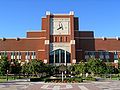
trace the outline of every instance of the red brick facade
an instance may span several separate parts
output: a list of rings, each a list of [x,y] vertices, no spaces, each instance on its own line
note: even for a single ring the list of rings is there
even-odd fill
[[[69,13],[71,14],[50,14],[50,12],[46,12],[46,17],[42,18],[42,24],[41,26],[42,30],[38,32],[32,31],[34,32],[27,32],[27,37],[25,38],[17,38],[13,39],[1,38],[0,41],[0,57],[4,54],[6,54],[8,56],[9,60],[16,59],[23,61],[27,59],[37,59],[42,60],[46,63],[65,62],[72,63],[76,63],[80,61],[80,60],[84,60],[87,61],[87,58],[91,57],[100,58],[106,61],[107,60],[117,63],[118,58],[120,58],[120,42],[119,38],[94,38],[94,32],[90,31],[79,31],[79,22],[78,17],[74,17],[74,13],[72,12]],[[59,18],[64,21],[63,23],[69,23],[68,28],[69,26],[69,29],[68,34],[61,34],[63,33],[57,34],[51,34],[51,29],[52,26],[51,21],[52,19],[59,20]],[[65,58],[63,59],[67,61],[61,61],[63,60],[59,58]],[[66,21],[63,19],[69,20],[70,21]],[[60,24],[63,21],[59,21]],[[54,58],[54,61],[52,61],[52,58]],[[59,61],[55,60],[57,59],[61,60]],[[70,62],[69,60],[68,58],[70,58]],[[53,30],[55,27],[54,25]],[[65,31],[60,30],[63,32]],[[53,25],[55,23],[54,21]],[[20,58],[18,57],[21,56]]]

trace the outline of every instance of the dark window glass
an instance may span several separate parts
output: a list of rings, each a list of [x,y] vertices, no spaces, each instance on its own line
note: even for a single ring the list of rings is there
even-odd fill
[[[68,52],[66,52],[66,62],[69,63],[70,63],[70,53]]]
[[[11,52],[11,56],[12,54],[14,57],[15,53],[16,52]]]
[[[114,60],[117,60],[118,58],[118,56],[117,52],[114,52]]]
[[[59,63],[59,50],[55,50],[55,63]]]
[[[50,53],[50,63],[54,63],[54,51],[53,51],[51,52]]]
[[[65,51],[63,50],[61,50],[61,63],[65,63]]]
[[[60,42],[62,42],[62,37],[60,37]]]
[[[55,42],[57,42],[57,37],[55,37]]]
[[[26,52],[26,55],[29,56],[30,54],[30,52]]]
[[[65,41],[67,42],[68,41],[67,38],[68,40],[67,36]]]

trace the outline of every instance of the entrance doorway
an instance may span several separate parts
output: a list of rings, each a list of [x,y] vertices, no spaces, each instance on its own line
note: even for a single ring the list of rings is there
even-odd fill
[[[50,63],[55,63],[53,64],[58,63],[66,63],[64,64],[69,63],[70,63],[70,53],[69,52],[62,49],[56,49],[58,50],[51,51],[50,54]]]

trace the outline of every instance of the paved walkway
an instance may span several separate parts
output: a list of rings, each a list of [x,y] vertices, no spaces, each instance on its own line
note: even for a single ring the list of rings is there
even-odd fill
[[[99,82],[83,83],[78,83],[74,84],[70,83],[49,83],[33,82],[29,82],[25,81],[19,82],[21,81],[15,81],[4,83],[0,83],[0,90],[120,90],[120,81],[116,81],[118,80],[114,81],[111,81]]]

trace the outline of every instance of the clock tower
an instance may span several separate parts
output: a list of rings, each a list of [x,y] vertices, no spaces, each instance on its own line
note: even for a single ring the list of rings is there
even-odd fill
[[[75,48],[74,31],[74,12],[72,11],[68,14],[51,14],[48,10],[46,13],[46,38],[45,43],[46,59],[45,58],[44,62],[51,63],[56,65],[65,64],[76,63],[75,54]]]

